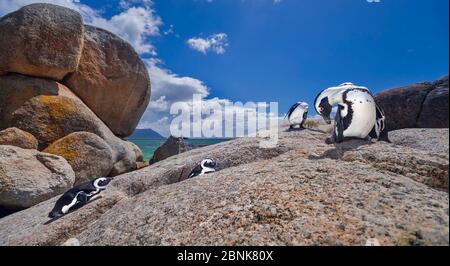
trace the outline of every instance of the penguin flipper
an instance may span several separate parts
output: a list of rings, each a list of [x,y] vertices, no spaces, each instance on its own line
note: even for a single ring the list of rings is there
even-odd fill
[[[192,178],[197,176],[202,172],[202,168],[201,165],[197,165],[191,172],[188,177],[188,178]]]
[[[303,115],[303,119],[301,125],[300,123],[300,128],[303,129],[305,129],[304,125],[307,119],[308,115],[308,111],[305,111]]]
[[[335,137],[335,142],[340,143],[344,141],[344,135],[343,133],[344,129],[344,125],[343,120],[340,113],[341,109],[340,105],[336,113],[335,121],[336,119],[336,124],[335,126],[337,130],[337,134],[336,135],[336,130],[334,131]]]
[[[77,201],[82,204],[84,204],[88,202],[89,200],[89,195],[84,192],[80,192],[77,197]]]
[[[375,125],[369,134],[369,137],[372,139],[377,139],[379,138],[376,132],[376,128]]]

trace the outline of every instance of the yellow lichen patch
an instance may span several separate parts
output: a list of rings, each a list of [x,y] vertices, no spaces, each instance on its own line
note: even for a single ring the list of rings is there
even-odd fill
[[[72,117],[76,114],[77,108],[76,109],[77,104],[74,99],[58,96],[40,96],[35,99],[38,103],[37,106],[44,106],[49,120],[47,123],[41,125],[40,131],[44,133],[44,136],[54,136],[49,138],[49,141],[54,141],[56,136],[57,139],[64,137],[64,133],[66,129],[61,127],[61,121],[68,118]]]
[[[78,149],[72,145],[75,142],[72,138],[70,141],[62,139],[52,144],[43,151],[43,152],[61,156],[62,157],[66,159],[69,163],[70,164],[75,161],[79,153]]]
[[[37,98],[39,102],[48,107],[48,111],[51,117],[56,119],[59,118],[63,117],[69,113],[75,113],[76,111],[76,105],[73,99],[68,98],[64,97],[52,96],[41,96]]]
[[[25,133],[27,134],[24,134],[24,136],[28,141],[32,142],[36,141],[35,140],[34,136],[29,133]]]

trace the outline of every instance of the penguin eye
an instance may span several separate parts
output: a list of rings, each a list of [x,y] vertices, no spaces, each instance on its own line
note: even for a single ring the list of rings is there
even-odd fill
[[[323,107],[319,107],[318,110],[319,112],[323,112]]]

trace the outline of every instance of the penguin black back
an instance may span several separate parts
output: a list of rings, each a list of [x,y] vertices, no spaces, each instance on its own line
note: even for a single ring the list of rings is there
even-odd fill
[[[216,171],[217,164],[214,160],[210,159],[205,159],[191,171],[188,177],[188,178],[192,178],[198,176],[214,172]]]

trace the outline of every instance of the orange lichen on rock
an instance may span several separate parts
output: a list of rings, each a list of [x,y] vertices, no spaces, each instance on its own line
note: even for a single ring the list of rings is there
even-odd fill
[[[77,184],[94,179],[98,177],[109,175],[113,166],[113,153],[110,147],[103,139],[96,135],[88,132],[76,132],[58,140],[45,149],[44,152],[60,156],[66,159],[71,166],[75,173]]]
[[[68,161],[69,164],[73,163],[77,157],[78,151],[76,150],[80,148],[73,145],[75,143],[70,140],[68,142],[67,140],[63,140],[58,142],[58,145],[51,145],[44,150],[43,152],[58,155],[64,158]]]
[[[0,145],[9,145],[19,147],[25,149],[37,149],[38,145],[38,141],[37,140],[33,135],[29,133],[14,127],[13,128],[9,128],[2,131],[0,131]]]

